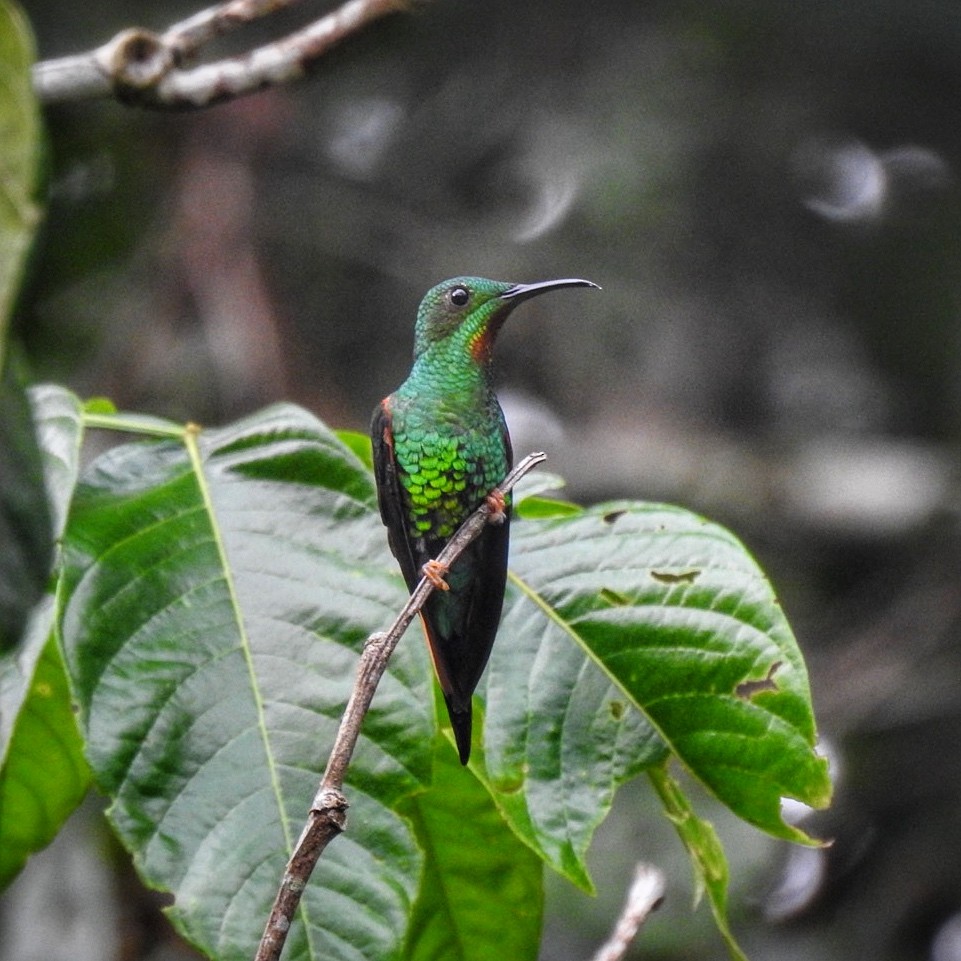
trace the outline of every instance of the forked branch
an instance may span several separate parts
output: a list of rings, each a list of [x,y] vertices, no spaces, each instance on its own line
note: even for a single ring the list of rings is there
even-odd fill
[[[220,35],[293,4],[298,0],[230,0],[202,11],[160,33],[138,28],[126,29],[98,49],[36,64],[33,74],[34,88],[40,101],[47,103],[110,97],[135,105],[157,108],[199,108],[301,77],[312,63],[346,37],[387,14],[407,8],[410,0],[351,0],[296,32],[237,56],[196,65],[188,63],[202,47]]]
[[[306,824],[288,862],[254,961],[278,961],[303,892],[317,862],[329,842],[345,829],[348,802],[342,791],[344,777],[360,734],[361,725],[392,653],[409,625],[435,588],[428,578],[423,577],[388,630],[370,635],[363,648],[353,689],[340,724],[323,777],[313,800]],[[486,499],[455,533],[437,559],[442,565],[451,566],[489,522],[493,510]],[[502,493],[508,493],[524,475],[547,458],[544,453],[532,453],[519,462],[496,490]]]

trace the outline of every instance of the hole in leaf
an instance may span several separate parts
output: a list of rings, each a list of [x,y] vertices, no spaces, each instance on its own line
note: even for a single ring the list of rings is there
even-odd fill
[[[679,572],[660,571],[651,569],[650,575],[653,579],[661,583],[667,584],[688,583],[693,583],[702,573],[700,569],[695,569]]]
[[[606,588],[602,588],[599,593],[600,598],[612,606],[625,606],[631,603],[630,598],[623,594],[612,589]]]
[[[749,680],[742,682],[735,687],[734,692],[736,696],[746,699],[750,699],[764,691],[777,691],[778,687],[774,679],[774,675],[781,665],[782,661],[776,661],[771,666],[763,679],[755,680]]]
[[[520,772],[515,775],[510,775],[497,780],[495,783],[496,790],[501,794],[513,794],[518,792],[524,787],[524,776]]]

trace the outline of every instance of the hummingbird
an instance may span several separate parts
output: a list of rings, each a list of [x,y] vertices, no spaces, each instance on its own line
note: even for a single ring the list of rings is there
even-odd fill
[[[562,279],[529,284],[515,284],[474,277],[457,277],[438,284],[426,293],[416,316],[412,370],[405,382],[374,409],[371,430],[378,503],[391,548],[411,592],[424,575],[436,586],[420,612],[433,664],[446,703],[461,763],[467,765],[471,749],[472,697],[490,655],[500,619],[507,576],[511,499],[496,488],[512,468],[512,448],[504,416],[493,389],[491,360],[495,338],[510,313],[523,301],[554,289],[598,286],[583,279]],[[491,521],[448,570],[434,560],[460,526],[486,499],[491,509]]]

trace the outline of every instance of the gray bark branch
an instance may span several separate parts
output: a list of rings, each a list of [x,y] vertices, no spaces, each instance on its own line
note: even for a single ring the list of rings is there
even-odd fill
[[[33,71],[34,90],[43,104],[112,97],[129,104],[160,109],[200,108],[298,78],[316,61],[340,41],[386,15],[409,7],[409,0],[351,0],[299,30],[243,54],[196,65],[187,63],[206,43],[223,34],[293,4],[299,0],[233,0],[202,11],[159,34],[139,28],[126,29],[105,44],[89,52],[37,63]]]
[[[640,863],[636,865],[634,877],[628,891],[624,906],[611,935],[593,957],[591,961],[620,961],[625,957],[639,930],[649,916],[660,904],[663,898],[665,887],[665,880],[661,871],[650,865]]]

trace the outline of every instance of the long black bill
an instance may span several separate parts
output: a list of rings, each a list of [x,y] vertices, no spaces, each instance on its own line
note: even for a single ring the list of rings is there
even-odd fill
[[[598,285],[590,281],[582,279],[560,279],[528,284],[517,284],[500,294],[500,298],[512,300],[519,302],[549,290],[571,287],[585,287],[597,289],[601,289]]]

